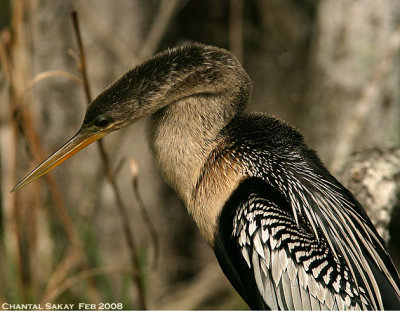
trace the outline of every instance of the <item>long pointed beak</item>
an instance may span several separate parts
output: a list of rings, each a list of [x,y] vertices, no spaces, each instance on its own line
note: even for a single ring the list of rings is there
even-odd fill
[[[38,166],[31,172],[10,191],[13,192],[18,190],[24,187],[38,178],[52,170],[66,160],[90,144],[105,136],[108,133],[104,132],[86,133],[80,130],[77,134],[55,152]]]

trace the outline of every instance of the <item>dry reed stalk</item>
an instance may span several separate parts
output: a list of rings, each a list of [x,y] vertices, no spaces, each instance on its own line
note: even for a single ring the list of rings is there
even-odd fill
[[[153,269],[156,270],[158,266],[159,258],[159,248],[158,235],[154,225],[153,224],[149,215],[148,215],[146,207],[139,191],[138,184],[139,168],[134,158],[130,157],[128,158],[131,175],[133,193],[138,205],[143,219],[149,231],[153,246],[154,250],[153,265]]]
[[[141,309],[146,309],[145,296],[143,286],[142,277],[140,273],[140,269],[132,233],[128,219],[128,214],[124,205],[122,199],[119,189],[115,181],[114,173],[109,164],[109,158],[100,139],[98,146],[104,165],[107,177],[111,184],[121,219],[124,233],[126,238],[131,259],[134,269],[133,277],[138,290],[138,295]],[[154,53],[166,30],[169,23],[174,15],[178,10],[179,5],[182,9],[187,0],[169,0],[162,2],[162,6],[158,11],[145,42],[142,44],[142,48],[137,57],[133,57],[136,63],[154,54]],[[80,67],[84,82],[85,94],[88,105],[92,100],[89,84],[87,79],[85,53],[83,47],[77,17],[76,12],[72,14],[73,20],[76,19],[74,23],[75,30],[80,52],[80,58],[81,62]],[[155,249],[155,266],[157,263],[158,259],[158,239],[154,229],[146,222],[151,233]],[[136,187],[134,192],[143,216],[143,203]],[[104,34],[103,40],[109,42],[113,42],[115,38],[107,38]],[[127,55],[129,53],[122,53],[120,50],[119,54]],[[123,45],[117,45],[122,49]]]
[[[11,171],[8,177],[12,183],[16,183],[18,165],[20,152],[19,148],[18,97],[27,74],[26,69],[22,64],[26,64],[26,53],[23,49],[26,44],[26,37],[23,26],[26,8],[24,1],[19,0],[14,2],[12,14],[12,31],[9,32],[9,41],[4,43],[6,53],[6,58],[3,62],[8,64],[8,70],[10,106],[10,120],[12,131],[12,136],[10,149],[12,154],[11,160]],[[17,264],[18,290],[23,297],[27,297],[31,283],[29,259],[22,253],[25,249],[26,241],[23,229],[23,212],[17,206],[26,207],[24,200],[21,195],[7,195],[10,196],[8,209],[9,213],[6,217],[10,223],[10,229],[9,234],[16,247],[10,247],[11,255],[15,260]],[[32,202],[34,206],[38,202]]]
[[[64,282],[68,281],[68,272],[80,262],[81,258],[80,254],[76,250],[71,248],[61,261],[59,263],[53,272],[48,282],[43,294],[41,298],[41,303],[45,303],[47,302],[54,301],[51,293],[57,288]]]
[[[64,292],[68,289],[78,284],[86,279],[90,279],[96,276],[115,273],[119,273],[124,274],[128,273],[130,274],[133,272],[122,268],[118,266],[104,266],[102,267],[94,268],[81,271],[72,277],[66,279],[56,287],[53,287],[51,291],[47,293],[46,298],[48,300],[43,300],[42,304],[46,301],[53,301]]]
[[[0,55],[5,68],[10,84],[10,99],[11,105],[10,110],[11,114],[10,118],[13,130],[13,148],[12,167],[10,176],[11,184],[16,184],[18,154],[22,154],[18,149],[20,133],[26,142],[28,150],[32,151],[36,158],[44,158],[43,148],[33,122],[32,115],[27,104],[26,93],[22,86],[32,87],[33,83],[26,83],[26,74],[22,67],[20,59],[20,49],[28,49],[23,27],[24,14],[27,14],[24,0],[19,0],[14,3],[12,24],[13,30],[9,45],[5,48],[4,42],[0,46]],[[23,195],[19,192],[14,192],[11,196],[9,207],[11,224],[14,238],[13,242],[16,246],[13,250],[12,255],[16,260],[20,277],[20,287],[19,291],[22,296],[32,294],[32,273],[35,269],[29,259],[28,254],[35,254],[36,246],[36,230],[35,226],[36,212],[39,207],[39,192],[36,184],[34,192],[25,191]],[[73,250],[79,253],[87,267],[87,261],[76,230],[63,201],[59,188],[51,175],[47,175],[46,179],[58,214]],[[94,302],[100,301],[100,295],[92,283],[89,287],[89,292]],[[24,219],[28,218],[28,230],[20,230],[26,226],[22,218],[23,210],[29,211]],[[26,243],[30,249],[27,253],[23,247]],[[31,267],[32,271],[26,270]],[[23,201],[21,197],[27,198]]]
[[[1,141],[0,151],[1,151],[3,160],[8,164],[8,171],[2,168],[2,174],[5,170],[8,174],[6,174],[4,180],[2,175],[2,183],[6,184],[6,188],[8,189],[16,178],[15,165],[15,158],[14,154],[15,150],[15,146],[10,142],[15,140],[10,138],[6,144],[8,147],[8,153],[9,157],[7,159],[3,154],[3,141]],[[1,196],[3,199],[3,205],[9,207],[2,210],[2,216],[4,221],[1,233],[6,237],[8,237],[8,232],[13,233],[13,227],[14,223],[11,223],[13,219],[10,214],[11,210],[16,203],[16,198],[5,194],[7,190],[1,189]],[[11,63],[10,65],[7,49],[10,39],[10,33],[8,29],[2,29],[0,33],[0,65],[6,77],[9,78],[11,71]],[[0,245],[2,256],[0,256],[0,263],[2,268],[2,272],[6,272],[4,270],[6,265],[7,259],[5,255],[10,247],[6,247],[10,245],[16,245],[15,237],[13,234],[8,239],[8,245],[6,243],[5,239],[1,241]],[[6,285],[0,282],[0,294],[3,293]],[[11,128],[10,132],[14,133],[13,124],[11,123]],[[1,276],[3,281],[8,275],[7,274]],[[12,120],[12,116],[10,113],[9,119]],[[8,93],[10,93],[10,87],[8,87]],[[11,249],[12,254],[16,252]],[[11,173],[7,172],[11,169]]]
[[[140,309],[146,310],[145,293],[142,274],[141,273],[140,265],[133,236],[133,231],[131,228],[129,221],[128,213],[124,204],[110,164],[109,157],[101,141],[98,141],[98,146],[106,176],[112,187],[116,202],[116,204],[121,220],[125,237],[130,255],[134,273],[132,275],[135,286],[136,285],[139,301]],[[73,11],[71,14],[72,20],[80,54],[80,61],[79,68],[82,74],[83,85],[88,106],[91,103],[92,99],[90,87],[87,74],[87,70],[85,53],[82,41],[77,12]]]
[[[68,72],[61,71],[57,70],[51,70],[49,71],[41,72],[34,76],[32,80],[28,83],[25,85],[24,94],[40,81],[41,81],[48,78],[55,77],[62,77],[77,83],[81,85],[83,85],[83,80],[78,77]]]

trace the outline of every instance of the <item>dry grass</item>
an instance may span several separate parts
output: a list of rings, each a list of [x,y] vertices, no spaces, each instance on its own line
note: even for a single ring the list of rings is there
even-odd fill
[[[107,278],[111,274],[124,274],[132,277],[132,282],[136,285],[138,301],[124,307],[135,307],[146,309],[143,269],[143,264],[136,249],[129,218],[118,187],[108,154],[101,142],[99,142],[99,151],[106,175],[114,191],[116,210],[119,214],[131,258],[132,268],[128,269],[115,266],[96,266],[91,258],[96,250],[90,248],[82,235],[82,229],[78,230],[66,206],[59,187],[54,177],[50,174],[27,189],[13,193],[5,193],[4,189],[11,189],[17,182],[17,176],[21,176],[21,167],[31,167],[31,159],[36,162],[44,159],[46,153],[33,121],[34,117],[31,110],[32,94],[31,90],[38,84],[55,77],[71,80],[84,88],[86,98],[88,105],[92,99],[87,71],[86,58],[76,10],[71,13],[79,54],[74,53],[81,76],[58,70],[42,72],[32,77],[29,47],[33,44],[30,27],[31,19],[37,8],[34,2],[18,0],[13,2],[11,27],[1,29],[0,52],[1,71],[7,82],[9,102],[9,111],[7,131],[1,138],[7,142],[2,147],[7,146],[6,157],[2,161],[6,163],[7,171],[2,174],[4,205],[4,228],[1,228],[0,261],[0,302],[16,303],[70,301],[84,301],[90,303],[98,303],[109,297],[108,286],[98,285],[100,276]],[[155,20],[152,29],[156,29],[153,39],[147,41],[140,55],[144,57],[151,55],[161,39],[160,21]],[[168,12],[162,14],[162,23],[165,28],[175,7],[174,5]],[[137,186],[134,191],[143,213],[147,216]],[[158,244],[154,226],[150,228],[152,239]],[[49,197],[43,197],[43,180],[47,187]],[[30,158],[23,159],[24,149]],[[51,212],[46,208],[47,204],[51,204]],[[137,176],[133,176],[135,185]]]

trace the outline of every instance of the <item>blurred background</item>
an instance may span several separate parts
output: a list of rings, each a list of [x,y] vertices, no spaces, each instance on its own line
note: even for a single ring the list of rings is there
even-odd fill
[[[395,151],[400,147],[400,0],[155,0],[92,0],[76,1],[54,0],[0,0],[0,6],[0,238],[0,303],[47,303],[109,302],[120,303],[127,309],[245,309],[246,305],[234,291],[223,275],[212,252],[201,237],[181,202],[163,180],[155,166],[147,144],[146,119],[106,137],[104,143],[128,217],[118,208],[113,189],[106,177],[97,146],[90,146],[51,173],[16,193],[8,193],[21,178],[74,134],[80,127],[86,107],[86,97],[82,82],[82,67],[77,39],[71,18],[71,10],[77,11],[87,63],[88,78],[93,97],[134,65],[161,50],[194,41],[230,49],[239,59],[255,84],[249,111],[265,111],[287,121],[302,131],[308,143],[340,180],[351,183],[350,178],[362,180],[363,171],[346,166],[353,154],[373,149]],[[395,188],[391,204],[400,197],[400,160],[391,158],[394,185],[383,187],[379,194]],[[138,169],[137,183],[140,196],[135,195],[127,157],[134,158]],[[396,233],[384,233],[387,239],[391,238],[391,251],[396,260],[398,254]],[[385,215],[386,223],[393,221],[391,208]],[[127,244],[126,227],[135,244]],[[145,220],[142,200],[152,225]]]

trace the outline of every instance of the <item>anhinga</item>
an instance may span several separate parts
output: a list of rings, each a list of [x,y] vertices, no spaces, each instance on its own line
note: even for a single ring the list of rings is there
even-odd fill
[[[180,196],[204,237],[213,249],[226,276],[252,309],[267,309],[400,309],[400,282],[398,274],[380,238],[364,210],[351,193],[342,186],[327,170],[314,152],[307,147],[302,136],[296,129],[269,115],[244,111],[251,95],[252,83],[237,59],[227,50],[199,44],[191,44],[162,52],[129,71],[104,91],[89,105],[81,128],[75,136],[34,170],[12,190],[17,190],[50,170],[89,144],[113,131],[126,126],[145,116],[151,115],[149,134],[152,152],[165,178]]]

